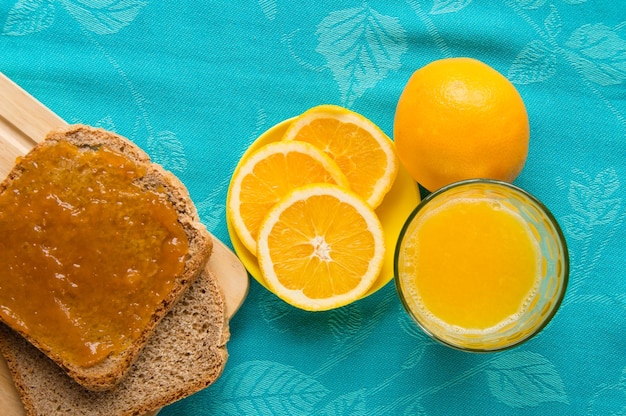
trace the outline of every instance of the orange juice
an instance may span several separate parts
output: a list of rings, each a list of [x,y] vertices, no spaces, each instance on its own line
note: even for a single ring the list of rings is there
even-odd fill
[[[432,194],[419,205],[406,222],[396,248],[395,263],[396,285],[403,304],[411,316],[429,335],[449,346],[472,351],[493,351],[515,345],[531,337],[542,329],[556,312],[565,291],[568,269],[567,251],[562,233],[553,217],[541,203],[520,189],[502,182],[485,180],[469,180],[450,185]]]
[[[423,217],[416,226],[416,233],[412,242],[416,247],[407,246],[407,250],[414,249],[415,272],[411,283],[423,305],[434,317],[451,326],[468,330],[486,330],[513,319],[521,310],[537,284],[539,273],[539,250],[529,229],[518,215],[496,203],[479,199],[457,199],[449,202]]]

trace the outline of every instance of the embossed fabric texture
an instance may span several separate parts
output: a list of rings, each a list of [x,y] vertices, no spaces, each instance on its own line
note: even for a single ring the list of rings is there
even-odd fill
[[[543,201],[561,224],[570,250],[570,284],[560,311],[540,335],[518,348],[495,354],[476,355],[458,352],[436,344],[416,328],[402,308],[392,282],[372,296],[338,310],[309,314],[286,305],[252,279],[248,298],[231,323],[230,357],[223,376],[211,387],[162,410],[160,415],[467,415],[626,414],[626,227],[626,2],[611,0],[475,0],[327,1],[296,2],[276,0],[231,1],[77,0],[6,0],[0,3],[0,70],[69,122],[79,122],[111,129],[133,140],[186,184],[206,226],[229,245],[224,206],[230,178],[240,156],[261,132],[322,102],[343,105],[372,119],[392,138],[395,103],[413,71],[435,59],[464,55],[482,60],[510,78],[526,102],[532,128],[528,163],[515,183]]]

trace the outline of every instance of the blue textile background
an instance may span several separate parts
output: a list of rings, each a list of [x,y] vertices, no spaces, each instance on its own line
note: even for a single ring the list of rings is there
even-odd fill
[[[413,71],[435,59],[465,55],[484,61],[508,77],[516,85],[526,103],[531,123],[531,143],[527,164],[515,183],[545,202],[562,226],[570,249],[570,285],[559,313],[540,335],[517,349],[483,356],[458,352],[432,342],[416,328],[402,309],[392,282],[373,295],[347,307],[324,313],[304,313],[285,304],[251,279],[250,296],[231,322],[230,356],[224,374],[213,386],[162,410],[161,415],[490,415],[626,415],[626,237],[626,2],[619,0],[394,0],[293,2],[280,0],[228,1],[222,0],[165,2],[150,0],[1,0],[0,5],[0,70],[69,122],[79,122],[111,129],[133,140],[186,184],[205,224],[219,238],[230,245],[224,208],[229,179],[241,155],[260,132],[319,103],[340,104],[367,116],[393,138],[393,116],[398,96]]]

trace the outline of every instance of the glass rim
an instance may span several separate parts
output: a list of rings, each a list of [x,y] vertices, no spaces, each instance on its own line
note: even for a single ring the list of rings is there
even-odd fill
[[[475,178],[458,181],[447,185],[427,195],[419,203],[407,217],[399,234],[394,252],[394,283],[401,302],[405,310],[414,322],[418,325],[420,329],[432,339],[448,347],[465,352],[486,353],[504,351],[520,345],[532,339],[544,329],[553,319],[560,307],[568,287],[570,267],[569,260],[569,252],[564,234],[557,220],[550,210],[536,197],[522,188],[507,182],[499,180],[482,178]],[[485,184],[499,186],[518,193],[532,202],[545,216],[556,232],[556,240],[563,252],[562,283],[556,299],[550,311],[533,331],[523,338],[502,347],[488,348],[463,347],[447,341],[438,336],[426,327],[412,311],[407,302],[401,285],[398,268],[398,261],[403,240],[410,225],[419,212],[435,198],[453,189],[476,184]]]

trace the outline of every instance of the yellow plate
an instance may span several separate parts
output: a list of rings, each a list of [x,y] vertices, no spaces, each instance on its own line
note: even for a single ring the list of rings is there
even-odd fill
[[[378,216],[382,224],[385,234],[386,251],[382,271],[370,289],[364,296],[368,296],[380,289],[393,278],[394,250],[401,230],[406,219],[420,201],[419,190],[416,183],[401,165],[397,177],[392,187],[382,202],[376,210]],[[233,226],[227,209],[227,227],[235,251],[238,256],[252,277],[267,289],[268,287],[259,268],[256,256],[251,253],[244,245],[238,236]],[[240,160],[239,164],[263,145],[280,140],[293,119],[288,119],[274,126],[259,136],[244,154]],[[228,193],[230,193],[231,182]]]

